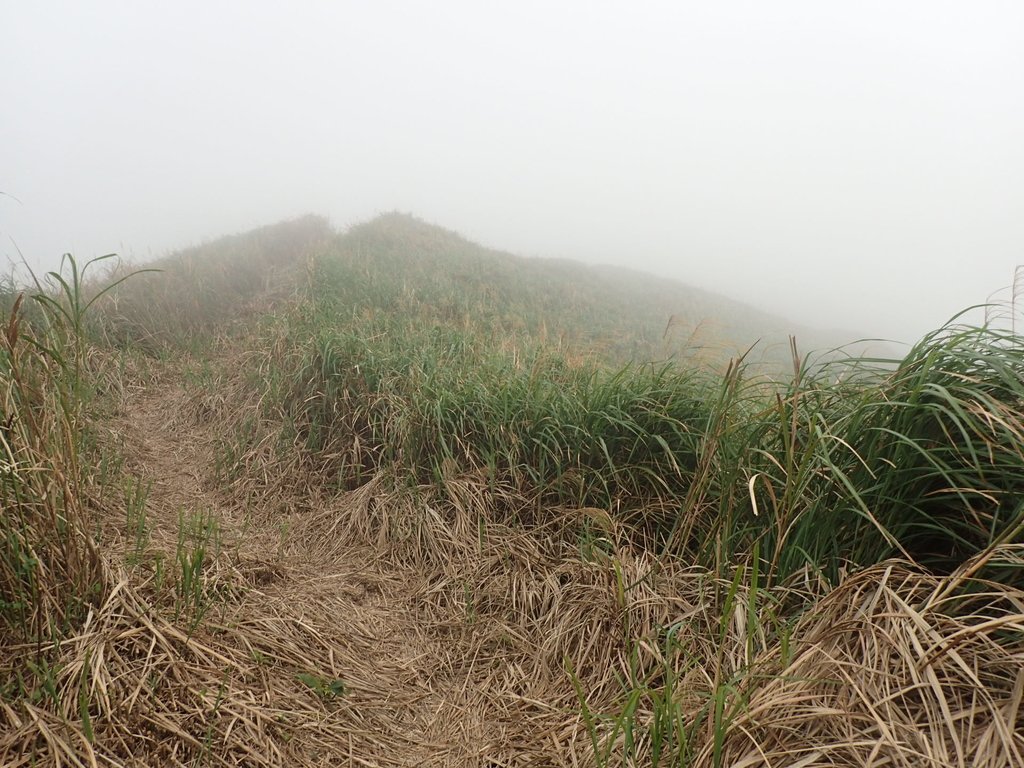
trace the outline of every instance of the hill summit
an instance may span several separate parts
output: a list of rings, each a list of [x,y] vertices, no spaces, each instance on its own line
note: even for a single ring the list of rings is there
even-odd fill
[[[363,271],[388,281],[398,281],[406,299],[448,310],[448,319],[459,313],[466,324],[485,324],[507,332],[523,332],[586,350],[614,363],[671,359],[717,365],[752,348],[751,361],[790,364],[789,336],[795,336],[802,351],[827,351],[847,344],[850,354],[865,352],[865,344],[851,344],[857,336],[806,327],[730,298],[670,279],[620,267],[588,264],[566,259],[523,257],[477,245],[457,233],[396,211],[352,227],[336,241],[340,258],[359,263]]]

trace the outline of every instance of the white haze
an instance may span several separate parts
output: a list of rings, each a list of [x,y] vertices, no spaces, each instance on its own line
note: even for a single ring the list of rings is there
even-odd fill
[[[0,258],[24,256],[34,266],[52,268],[65,250],[84,257],[116,250],[139,260],[210,238],[310,212],[327,214],[339,228],[396,208],[511,252],[629,265],[712,289],[803,322],[910,340],[1010,282],[1014,265],[1024,261],[1024,3],[1014,2],[507,2],[190,2],[58,3],[1,1],[0,13],[0,185]]]

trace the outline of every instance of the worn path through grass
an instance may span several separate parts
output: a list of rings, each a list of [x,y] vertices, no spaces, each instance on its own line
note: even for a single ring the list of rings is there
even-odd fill
[[[300,503],[295,510],[248,509],[212,484],[215,436],[212,427],[188,416],[190,393],[170,374],[129,395],[114,429],[121,434],[129,470],[151,485],[147,505],[153,547],[173,563],[182,521],[209,515],[219,530],[219,553],[204,569],[211,604],[195,638],[232,642],[251,663],[244,676],[245,706],[263,711],[257,720],[279,725],[267,731],[267,754],[241,761],[252,764],[396,766],[400,765],[487,766],[489,752],[499,750],[500,726],[488,697],[473,689],[471,649],[454,642],[448,620],[431,609],[423,596],[430,592],[431,574],[414,567],[399,565],[368,548],[325,549],[323,538],[305,522],[305,518],[328,518]],[[295,695],[307,697],[308,709],[303,713],[288,712]],[[225,706],[213,717],[238,718],[236,708]]]

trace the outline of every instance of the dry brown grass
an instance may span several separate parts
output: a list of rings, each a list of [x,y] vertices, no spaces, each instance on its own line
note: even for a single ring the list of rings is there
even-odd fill
[[[0,762],[6,765],[317,765],[584,766],[596,764],[570,669],[593,711],[616,713],[633,679],[655,690],[674,675],[674,703],[693,727],[690,759],[695,766],[716,765],[714,726],[702,715],[715,691],[728,681],[735,709],[720,747],[720,765],[1011,765],[1020,763],[1024,596],[980,581],[972,592],[946,590],[954,577],[936,578],[895,561],[851,576],[837,589],[812,601],[817,583],[757,593],[741,582],[723,631],[722,620],[730,584],[706,572],[626,546],[596,510],[551,510],[546,523],[524,527],[508,517],[512,498],[500,498],[480,477],[451,475],[443,492],[409,489],[384,473],[355,491],[327,496],[300,459],[285,469],[278,454],[263,469],[289,472],[290,482],[249,471],[244,480],[263,490],[225,492],[210,485],[212,455],[224,425],[246,401],[163,382],[128,394],[126,413],[117,424],[132,471],[152,479],[150,554],[170,551],[179,508],[212,508],[222,521],[224,544],[204,575],[214,605],[193,633],[186,617],[173,617],[170,593],[156,589],[153,569],[123,565],[131,541],[118,522],[107,521],[119,538],[103,551],[107,593],[77,633],[61,644],[56,664],[60,705],[45,701],[1,708]],[[652,748],[645,730],[656,713],[644,698],[636,709],[635,757],[624,762],[615,748],[610,764],[648,764]],[[767,617],[801,601],[810,606],[792,628],[787,661]],[[601,543],[589,559],[580,558],[580,519],[595,520]],[[310,683],[344,681],[341,696]],[[83,726],[80,701],[87,702],[92,740]],[[607,722],[598,734],[624,743]],[[744,608],[754,600],[756,623]],[[243,511],[239,499],[260,502]],[[677,642],[663,643],[669,626]]]
[[[379,720],[354,749],[367,764],[484,765],[596,765],[573,677],[593,711],[616,715],[629,692],[629,679],[655,691],[672,677],[675,706],[692,729],[688,763],[695,765],[1012,765],[1024,747],[1018,715],[1024,666],[1024,596],[1004,586],[972,581],[973,564],[948,577],[934,577],[898,561],[853,574],[832,592],[816,580],[758,590],[742,578],[730,599],[730,580],[627,546],[628,539],[601,510],[544,510],[455,467],[439,488],[412,488],[384,472],[354,491],[331,494],[298,446],[282,454],[272,438],[278,426],[268,420],[246,456],[232,493],[261,505],[256,518],[281,527],[276,555],[268,543],[261,556],[283,575],[278,583],[297,603],[324,589],[322,578],[344,564],[359,563],[363,581],[347,572],[361,595],[369,579],[378,586],[369,618],[364,607],[341,608],[320,596],[306,621],[315,625],[337,611],[339,627],[355,626],[380,645],[401,670],[397,691],[388,689],[394,669],[363,646],[332,655],[341,679],[377,678],[378,689],[351,688],[366,696],[358,709],[370,708],[373,695],[400,705],[391,717]],[[647,729],[656,715],[652,700],[642,697],[636,709],[633,758],[619,759],[624,737],[605,721],[597,736],[616,742],[609,764],[648,764],[652,751]],[[194,411],[232,422],[253,415],[255,404],[241,383],[228,377],[233,394],[212,404],[208,393],[192,397]],[[708,703],[724,689],[728,719],[718,746]],[[581,519],[596,539],[582,558]],[[302,571],[280,563],[316,563]],[[676,642],[665,646],[668,627]],[[396,755],[416,755],[403,764]]]
[[[0,509],[4,516],[0,524],[0,599],[4,608],[0,630],[0,643],[11,644],[30,638],[56,635],[79,622],[90,604],[102,598],[106,586],[96,545],[88,534],[91,518],[87,496],[96,490],[92,474],[79,466],[79,433],[80,407],[72,391],[71,361],[46,353],[45,344],[25,332],[19,310],[24,298],[19,296],[0,330]]]
[[[725,741],[726,765],[834,765],[1001,766],[1024,764],[1024,738],[1021,703],[1024,692],[1024,595],[997,584],[974,583],[970,593],[946,594],[952,578],[935,578],[899,563],[888,563],[859,572],[815,604],[794,629],[794,659],[756,689]]]
[[[206,373],[184,376],[182,358],[164,370],[122,372],[105,401],[118,412],[105,420],[107,451],[125,456],[124,475],[150,487],[143,524],[124,514],[130,500],[88,482],[62,489],[59,478],[78,477],[45,440],[73,433],[41,399],[29,405],[34,432],[2,447],[35,496],[25,509],[33,525],[56,513],[45,501],[60,492],[77,516],[68,554],[40,553],[47,588],[29,620],[37,636],[65,616],[69,594],[80,594],[79,577],[101,586],[75,613],[76,623],[44,648],[8,635],[0,656],[0,678],[9,687],[25,673],[27,657],[47,665],[26,695],[0,699],[0,765],[136,766],[577,766],[654,764],[658,741],[652,730],[667,711],[678,719],[686,744],[661,755],[658,765],[731,766],[999,766],[1024,764],[1024,593],[980,578],[976,560],[941,578],[897,560],[847,575],[834,590],[812,574],[767,588],[740,562],[713,573],[630,544],[640,540],[604,509],[548,508],[449,460],[437,485],[421,486],[386,468],[354,490],[342,491],[326,471],[333,457],[308,455],[288,434],[249,377],[292,365],[285,331],[271,327],[248,350],[220,360]],[[182,533],[183,521],[198,515],[216,523],[218,533],[202,563],[195,603],[181,598],[178,552],[198,545]],[[1022,549],[1007,547],[984,557],[1020,565]],[[97,358],[88,365],[111,366],[118,361]],[[619,716],[628,705],[630,733]]]

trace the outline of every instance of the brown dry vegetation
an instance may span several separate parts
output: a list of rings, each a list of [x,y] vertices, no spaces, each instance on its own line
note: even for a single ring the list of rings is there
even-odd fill
[[[367,446],[337,441],[312,451],[287,404],[263,387],[278,371],[303,372],[302,350],[291,344],[289,318],[309,312],[285,279],[217,307],[217,321],[192,327],[204,310],[197,304],[182,316],[174,299],[223,278],[190,268],[145,278],[138,295],[126,292],[106,309],[105,338],[143,338],[166,360],[91,345],[81,368],[97,388],[81,411],[60,409],[61,379],[9,329],[4,413],[51,421],[4,432],[5,469],[29,490],[5,484],[5,515],[17,510],[23,542],[43,568],[23,627],[5,626],[0,661],[0,761],[3,765],[494,766],[692,765],[697,766],[996,766],[1024,764],[1024,591],[991,574],[991,563],[1020,567],[1024,550],[1012,537],[974,555],[941,576],[902,559],[848,568],[835,583],[809,566],[772,579],[756,555],[711,565],[648,547],[629,516],[577,504],[545,504],[513,482],[447,456],[428,484],[398,463],[369,466],[359,483],[337,483],[338,450],[361,457]],[[259,240],[278,243],[265,264],[299,285],[304,258],[323,244],[319,222]],[[4,571],[4,594],[16,595],[19,573]],[[72,448],[76,433],[90,438]]]

